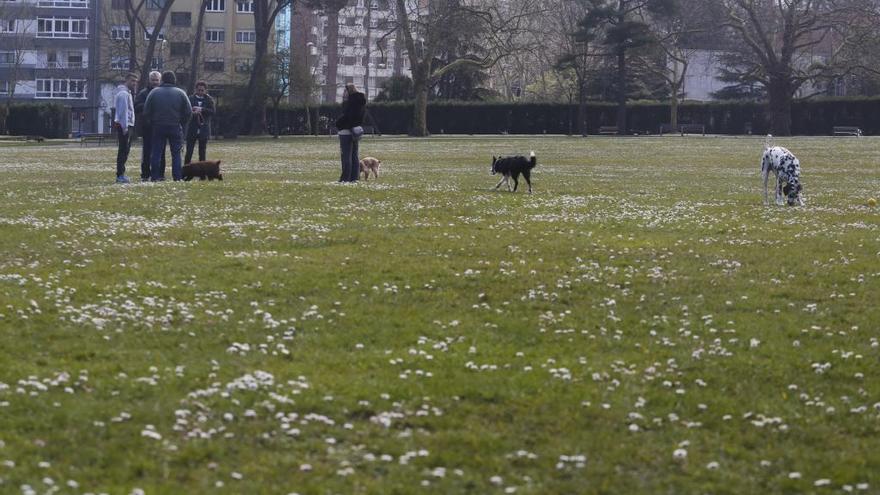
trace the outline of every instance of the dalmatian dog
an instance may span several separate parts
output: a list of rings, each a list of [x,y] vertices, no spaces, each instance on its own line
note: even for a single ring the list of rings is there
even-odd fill
[[[800,180],[800,167],[799,160],[786,148],[771,145],[772,136],[768,135],[765,144],[765,148],[762,158],[761,170],[764,188],[764,204],[769,205],[768,192],[768,182],[771,171],[776,177],[776,193],[775,198],[776,204],[780,206],[786,203],[790,206],[803,206],[802,187]]]

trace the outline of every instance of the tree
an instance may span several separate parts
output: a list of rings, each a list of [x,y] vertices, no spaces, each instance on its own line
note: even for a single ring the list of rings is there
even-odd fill
[[[374,101],[408,101],[414,99],[412,79],[406,76],[392,76],[383,83],[381,92],[377,96]]]
[[[201,0],[199,10],[196,26],[196,29],[192,39],[192,46],[190,58],[190,70],[189,68],[190,79],[188,82],[187,92],[191,95],[194,91],[198,78],[201,47],[204,38],[203,34],[204,18],[208,6],[209,0]]]
[[[272,55],[271,70],[271,78],[273,82],[270,87],[269,94],[272,102],[273,118],[273,137],[278,138],[280,132],[278,118],[278,110],[281,100],[287,96],[290,88],[290,56],[289,49],[282,49]]]
[[[335,102],[337,99],[338,82],[337,81],[339,50],[339,13],[347,4],[349,0],[306,0],[308,6],[311,8],[322,10],[327,19],[326,43],[327,67],[325,74],[325,82],[323,88],[323,98],[325,102]]]
[[[250,74],[244,97],[243,114],[251,117],[249,122],[239,122],[239,125],[247,125],[252,133],[261,133],[265,126],[265,104],[267,100],[271,59],[269,52],[270,46],[269,39],[277,16],[284,8],[293,7],[293,0],[252,0],[255,35],[255,47],[254,62]]]
[[[587,86],[596,55],[591,50],[591,44],[596,37],[590,25],[583,21],[585,14],[576,4],[569,4],[559,20],[565,35],[562,44],[562,50],[555,64],[556,71],[560,74],[567,74],[573,78],[573,91],[578,103],[577,121],[576,130],[582,136],[587,137]],[[569,92],[568,97],[570,103],[573,95]],[[578,19],[583,20],[573,25]]]
[[[809,82],[847,72],[852,70],[841,56],[859,43],[861,30],[851,28],[866,18],[876,20],[876,1],[862,0],[719,0],[727,13],[725,26],[731,29],[742,45],[741,49],[731,52],[726,58],[728,68],[744,83],[759,83],[766,88],[771,133],[778,135],[789,135],[791,131],[791,107],[793,96]]]
[[[627,88],[629,71],[628,58],[632,52],[651,45],[655,40],[645,19],[646,13],[664,14],[673,8],[675,0],[586,0],[588,4],[588,13],[581,22],[582,30],[596,38],[597,42],[609,51],[608,55],[615,58],[617,76],[616,80],[618,105],[616,123],[619,134],[625,134],[627,129],[626,116]]]
[[[710,16],[704,12],[705,0],[674,0],[662,9],[656,10],[651,14],[645,11],[644,22],[648,25],[655,41],[653,45],[656,49],[638,58],[637,62],[644,71],[662,79],[668,89],[670,105],[670,122],[673,129],[678,128],[678,107],[690,63],[696,50],[692,48],[691,42],[694,37],[706,31]]]
[[[489,1],[478,7],[465,5],[458,0],[424,0],[407,5],[406,0],[396,0],[397,25],[403,37],[412,76],[414,96],[414,113],[410,134],[414,136],[427,136],[427,101],[431,86],[446,74],[463,66],[487,68],[494,66],[500,59],[516,50],[516,35],[521,29],[531,11],[506,12],[500,16],[502,1],[495,4]],[[463,48],[461,56],[453,60],[440,58],[444,48],[454,44]]]
[[[149,72],[152,68],[157,45],[162,41],[164,26],[175,0],[124,0],[121,4],[122,9],[117,9],[115,4],[106,1],[104,16],[107,22],[101,23],[105,30],[104,35],[109,38],[109,54],[112,59],[127,59],[127,69],[117,69],[121,71],[138,73],[141,81],[147,81]],[[128,31],[121,31],[114,26],[120,22],[125,22]],[[140,33],[144,33],[146,40],[146,45],[142,46],[143,42]],[[139,57],[139,48],[144,49]]]
[[[6,104],[7,111],[14,97],[18,81],[25,78],[25,55],[28,50],[32,50],[34,46],[34,40],[33,33],[35,26],[36,13],[33,5],[28,4],[22,5],[10,5],[6,2],[0,2],[0,38],[3,42],[2,47],[2,57],[0,61],[5,67],[5,78],[0,82],[4,83],[6,91]]]

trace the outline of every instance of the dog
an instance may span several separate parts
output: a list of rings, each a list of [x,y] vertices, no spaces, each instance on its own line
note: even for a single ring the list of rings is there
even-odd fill
[[[772,171],[776,177],[776,194],[775,198],[776,204],[780,206],[786,203],[790,206],[804,206],[804,201],[802,195],[802,185],[800,179],[801,170],[799,160],[786,148],[771,145],[772,136],[768,135],[765,144],[765,149],[762,157],[761,170],[764,188],[763,200],[765,205],[769,205],[768,192],[768,186],[769,176]]]
[[[494,175],[501,173],[503,177],[495,187],[496,191],[503,183],[507,182],[508,191],[511,191],[510,183],[510,179],[513,178],[514,184],[512,191],[515,192],[518,186],[518,178],[521,173],[528,184],[528,193],[532,194],[532,187],[530,179],[531,171],[537,164],[537,159],[533,150],[528,159],[524,156],[502,157],[492,157],[491,174]]]
[[[196,161],[183,166],[181,170],[182,176],[184,181],[190,181],[197,176],[201,180],[212,180],[217,179],[222,181],[223,179],[222,173],[220,173],[220,160],[214,161]]]
[[[364,180],[368,180],[370,171],[372,171],[374,178],[378,179],[378,174],[381,164],[381,160],[373,157],[365,157],[359,160],[359,167],[360,173],[364,175]]]

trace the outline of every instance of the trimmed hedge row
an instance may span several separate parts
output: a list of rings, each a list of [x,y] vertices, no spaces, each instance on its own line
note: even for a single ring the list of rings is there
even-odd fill
[[[572,134],[577,132],[577,106],[563,103],[495,103],[435,102],[428,105],[428,129],[431,134]],[[867,134],[880,134],[880,98],[835,98],[794,101],[792,109],[792,133],[798,135],[830,135],[834,126],[858,126]],[[706,132],[716,134],[766,134],[769,127],[765,104],[757,102],[686,102],[679,105],[679,122],[685,124],[701,124],[706,126]],[[370,103],[367,124],[376,126],[382,134],[406,134],[410,130],[413,108],[410,102]],[[628,133],[658,133],[661,124],[670,122],[670,108],[667,103],[637,102],[628,106]],[[616,107],[613,103],[590,102],[587,111],[587,126],[589,134],[597,134],[600,126],[614,126],[616,119]],[[302,107],[282,106],[279,111],[279,126],[282,134],[304,134],[306,130],[306,113]],[[312,132],[327,133],[340,111],[340,105],[322,105],[311,108]],[[219,109],[215,123],[220,135],[225,127],[224,111]]]
[[[70,108],[59,103],[28,103],[20,104],[10,105],[8,114],[5,119],[7,132],[11,135],[29,135],[42,136],[48,138],[67,138],[70,131]]]

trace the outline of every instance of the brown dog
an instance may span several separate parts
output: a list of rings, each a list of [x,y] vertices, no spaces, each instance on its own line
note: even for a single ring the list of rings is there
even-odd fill
[[[217,179],[222,181],[223,177],[220,171],[220,160],[213,161],[196,161],[183,166],[181,170],[183,181],[189,181],[196,177],[202,180],[206,179],[211,180]]]
[[[359,161],[360,173],[364,175],[364,180],[368,180],[370,171],[372,171],[374,178],[378,179],[378,172],[380,168],[381,162],[380,160],[373,157],[365,157]]]

